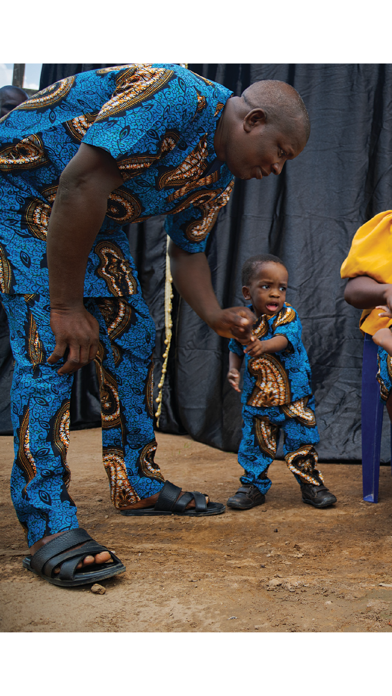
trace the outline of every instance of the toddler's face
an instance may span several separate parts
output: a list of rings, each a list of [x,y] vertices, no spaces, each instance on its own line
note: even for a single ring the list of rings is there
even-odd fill
[[[282,308],[286,298],[286,293],[288,281],[288,273],[285,267],[278,263],[272,262],[266,262],[258,266],[248,286],[242,287],[244,298],[251,301],[256,316],[259,317],[264,314],[271,316],[279,312]]]

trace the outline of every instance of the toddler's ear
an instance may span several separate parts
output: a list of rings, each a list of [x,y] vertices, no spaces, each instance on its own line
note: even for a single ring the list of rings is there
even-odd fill
[[[249,287],[245,286],[242,287],[242,292],[245,300],[251,300],[250,292],[249,291]]]

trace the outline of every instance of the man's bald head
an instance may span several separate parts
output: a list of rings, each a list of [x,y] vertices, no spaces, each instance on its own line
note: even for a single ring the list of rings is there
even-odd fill
[[[276,80],[262,80],[251,85],[241,95],[250,109],[254,109],[259,108],[263,110],[266,116],[266,121],[290,132],[297,130],[302,126],[305,139],[308,140],[310,133],[310,122],[308,113],[304,103],[298,92],[290,85],[284,82]]]
[[[29,98],[26,92],[22,89],[18,87],[11,85],[7,85],[0,88],[0,118],[6,115],[15,108],[24,102]]]
[[[305,147],[310,134],[310,122],[306,108],[298,92],[292,87],[284,82],[272,80],[265,80],[254,83],[244,91],[240,97],[231,97],[227,100],[214,137],[214,146],[218,159],[224,161],[231,172],[239,178],[247,180],[253,178],[262,179],[272,173],[276,175],[280,174],[286,161],[296,158]]]

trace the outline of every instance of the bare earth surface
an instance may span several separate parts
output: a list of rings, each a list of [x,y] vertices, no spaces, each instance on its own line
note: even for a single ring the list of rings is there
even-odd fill
[[[362,502],[360,465],[321,465],[327,486],[339,497],[334,509],[318,510],[302,503],[298,484],[283,462],[274,462],[270,470],[273,484],[264,505],[242,513],[227,509],[225,514],[208,518],[155,517],[127,518],[114,511],[109,498],[107,478],[101,463],[100,430],[72,432],[69,462],[72,472],[71,494],[78,506],[80,523],[96,540],[114,550],[126,566],[126,573],[103,583],[106,594],[93,594],[89,586],[69,590],[53,586],[22,568],[22,559],[27,550],[23,532],[16,519],[9,496],[9,479],[13,450],[11,437],[0,437],[1,516],[0,555],[0,630],[4,632],[386,632],[392,631],[392,483],[390,467],[381,467],[379,504]],[[185,489],[206,491],[214,501],[225,502],[238,486],[239,467],[235,455],[207,447],[188,438],[157,433],[159,460],[166,478]]]

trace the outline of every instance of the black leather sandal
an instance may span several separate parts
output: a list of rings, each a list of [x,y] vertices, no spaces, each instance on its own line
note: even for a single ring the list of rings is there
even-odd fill
[[[85,530],[78,528],[64,533],[43,545],[35,554],[25,557],[23,561],[23,567],[53,584],[63,587],[71,587],[98,582],[109,578],[125,571],[125,567],[113,552],[93,540]],[[76,565],[88,555],[95,555],[104,551],[108,551],[112,557],[113,563],[95,564],[77,569]],[[61,564],[60,573],[54,574],[54,569]],[[79,548],[71,548],[80,544]]]
[[[225,504],[211,502],[207,503],[205,495],[198,492],[186,492],[179,498],[182,489],[166,480],[155,505],[156,506],[145,508],[121,510],[121,514],[128,516],[136,516],[171,515],[194,516],[204,516],[222,514],[225,510]],[[194,499],[195,503],[195,508],[186,509],[186,506]]]

